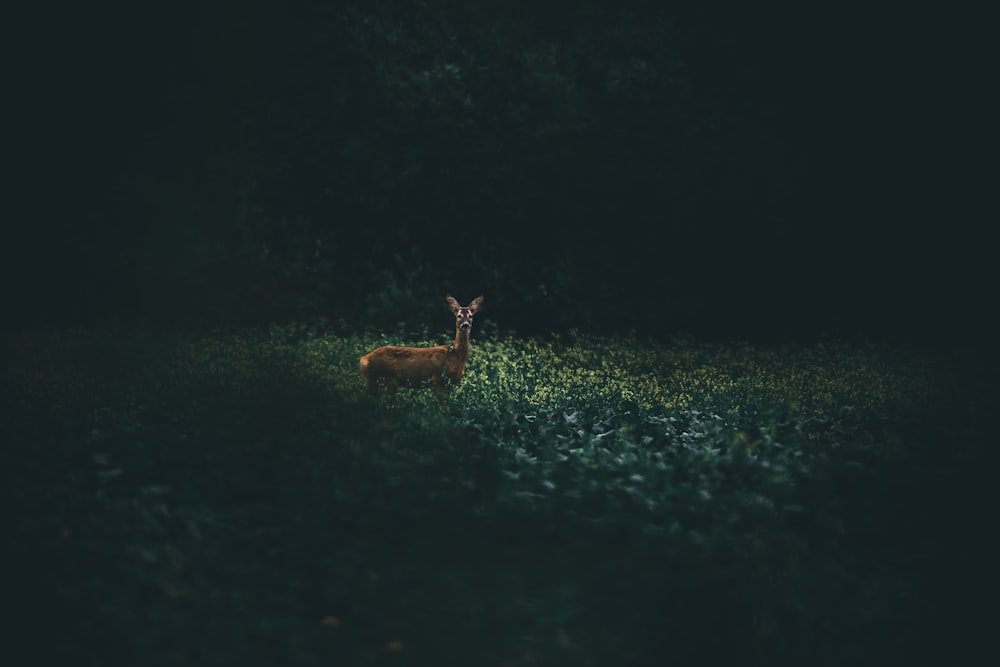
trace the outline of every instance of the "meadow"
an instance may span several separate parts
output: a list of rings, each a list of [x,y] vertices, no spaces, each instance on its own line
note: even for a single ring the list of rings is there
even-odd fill
[[[977,462],[979,399],[953,354],[875,344],[818,343],[775,345],[595,337],[573,332],[541,339],[502,333],[486,325],[474,333],[467,375],[444,402],[428,390],[404,390],[374,398],[364,394],[356,359],[380,344],[440,344],[425,331],[345,332],[319,322],[204,333],[77,329],[3,334],[4,485],[14,515],[8,531],[19,638],[39,655],[51,653],[79,664],[208,665],[644,665],[738,659],[751,664],[893,664],[937,654],[960,614],[957,589],[973,583],[978,555],[958,546],[979,528],[976,506],[986,476]],[[952,657],[968,642],[947,645]]]

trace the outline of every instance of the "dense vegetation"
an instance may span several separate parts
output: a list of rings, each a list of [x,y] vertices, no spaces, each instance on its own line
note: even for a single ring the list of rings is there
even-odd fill
[[[487,291],[495,320],[532,336],[573,328],[612,335],[635,328],[764,341],[796,336],[932,338],[927,329],[950,328],[975,313],[973,289],[986,274],[985,247],[950,232],[966,218],[951,212],[968,194],[948,196],[948,213],[933,212],[926,198],[944,198],[938,183],[921,188],[934,141],[914,142],[941,119],[932,115],[932,71],[957,76],[941,64],[943,46],[927,47],[924,30],[900,30],[897,13],[868,12],[864,21],[811,9],[793,13],[753,6],[726,11],[645,0],[498,3],[490,0],[397,0],[289,3],[201,0],[155,8],[127,3],[58,16],[66,27],[46,41],[55,70],[24,96],[35,101],[20,172],[40,176],[27,192],[24,223],[11,226],[1,269],[10,271],[9,322],[101,326],[109,320],[149,326],[247,326],[324,316],[379,327],[426,320],[419,308],[446,292]],[[912,105],[893,88],[907,77],[918,83]],[[639,324],[633,320],[637,303],[652,303]]]
[[[722,657],[801,664],[887,664],[925,654],[945,634],[939,606],[954,602],[953,586],[971,582],[978,552],[958,548],[974,525],[977,472],[967,470],[974,441],[948,435],[930,415],[945,411],[972,429],[968,411],[974,404],[952,373],[954,358],[875,346],[793,346],[715,345],[577,336],[530,339],[502,335],[487,324],[476,331],[467,377],[444,403],[428,391],[404,390],[376,400],[362,394],[357,356],[383,342],[421,343],[427,332],[339,333],[319,323],[192,335],[81,330],[5,335],[3,350],[4,487],[16,510],[7,535],[18,566],[13,600],[34,651],[57,650],[78,664],[335,664],[618,665],[688,663]],[[959,559],[950,550],[962,550],[963,568],[943,587],[933,581]]]
[[[959,150],[980,147],[968,91],[988,90],[970,64],[990,61],[949,43],[986,44],[938,11],[716,10],[647,0],[497,1],[490,0],[182,1],[41,7],[37,24],[19,19],[11,147],[16,202],[6,230],[0,346],[0,467],[5,500],[11,634],[33,652],[4,664],[117,664],[579,665],[708,664],[717,656],[770,664],[962,664],[986,626],[966,599],[983,595],[989,445],[996,400],[989,245],[976,242],[982,216],[966,210],[976,189]],[[436,322],[446,291],[461,297],[486,292],[491,313],[474,333],[468,375],[446,402],[419,390],[374,399],[362,393],[356,358],[378,344],[444,342],[403,323]]]

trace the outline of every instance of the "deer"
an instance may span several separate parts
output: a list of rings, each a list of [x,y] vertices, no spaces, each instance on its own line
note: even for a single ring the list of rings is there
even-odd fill
[[[453,344],[428,347],[382,346],[359,358],[360,372],[364,378],[366,391],[374,396],[381,389],[391,392],[399,385],[417,387],[431,383],[439,396],[446,396],[463,377],[470,349],[469,343],[473,317],[485,298],[480,295],[463,308],[450,294],[445,297],[449,307],[456,317],[456,332]]]

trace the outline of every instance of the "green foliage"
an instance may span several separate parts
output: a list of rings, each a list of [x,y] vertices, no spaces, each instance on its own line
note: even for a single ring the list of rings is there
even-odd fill
[[[866,635],[892,629],[895,616],[912,603],[910,570],[871,569],[887,547],[863,538],[885,505],[876,502],[881,474],[915,457],[912,423],[935,400],[936,359],[879,347],[661,344],[577,335],[546,340],[478,335],[463,382],[442,403],[428,390],[404,390],[374,399],[363,394],[356,358],[379,344],[438,344],[403,333],[332,335],[324,322],[197,335],[129,335],[114,331],[37,334],[7,339],[3,400],[13,436],[6,452],[7,487],[21,514],[13,528],[17,554],[50,568],[51,581],[39,584],[80,617],[100,597],[97,626],[120,638],[123,661],[158,654],[167,665],[210,654],[218,665],[288,660],[377,664],[405,656],[415,664],[439,664],[442,656],[464,655],[474,664],[648,664],[668,653],[679,659],[726,654],[802,658],[821,645],[841,658],[857,654]],[[66,650],[107,651],[79,625]],[[254,634],[253,646],[232,647],[232,637]],[[715,643],[720,622],[734,645]]]

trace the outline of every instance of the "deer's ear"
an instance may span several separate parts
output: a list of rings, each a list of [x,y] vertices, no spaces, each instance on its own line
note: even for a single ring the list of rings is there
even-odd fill
[[[453,313],[457,313],[461,307],[459,303],[449,294],[446,298],[449,307]]]
[[[476,313],[479,308],[484,300],[484,296],[480,295],[471,302],[468,307],[470,313]]]

